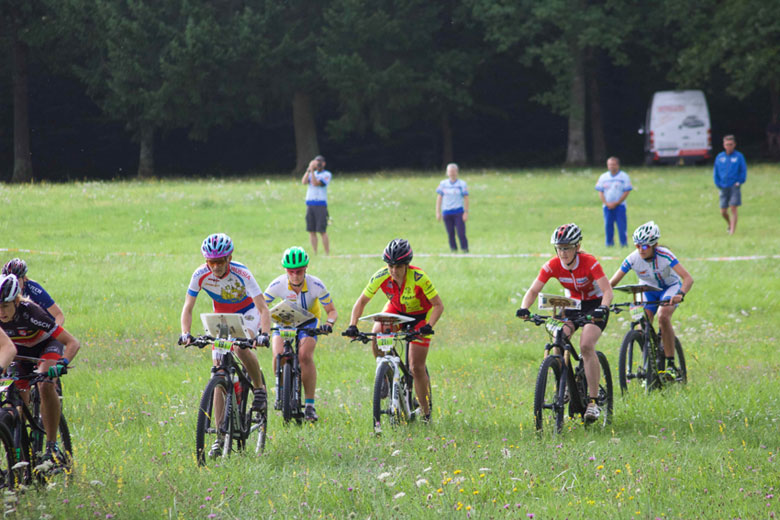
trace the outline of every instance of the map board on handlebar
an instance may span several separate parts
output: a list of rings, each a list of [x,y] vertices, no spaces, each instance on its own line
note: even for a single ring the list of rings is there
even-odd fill
[[[234,313],[204,313],[200,315],[204,328],[209,335],[215,338],[228,339],[252,339],[254,336],[244,324],[243,315]]]
[[[555,310],[559,309],[578,310],[581,308],[581,301],[575,299],[560,295],[539,293],[538,298],[538,308],[541,310]]]
[[[271,318],[278,324],[290,327],[296,327],[317,317],[316,316],[295,303],[287,300],[282,301],[270,309]]]
[[[395,325],[414,321],[414,318],[397,314],[384,312],[380,312],[359,318],[362,321],[367,321],[369,320],[379,322],[388,325]]]
[[[641,293],[649,291],[660,291],[661,289],[657,287],[651,285],[643,284],[628,284],[614,287],[614,290],[635,294]]]

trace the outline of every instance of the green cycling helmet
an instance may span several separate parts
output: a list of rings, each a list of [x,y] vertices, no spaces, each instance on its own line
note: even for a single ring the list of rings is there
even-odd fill
[[[309,262],[309,257],[302,247],[295,246],[289,248],[284,252],[282,260],[282,266],[285,268],[298,268],[307,266]]]

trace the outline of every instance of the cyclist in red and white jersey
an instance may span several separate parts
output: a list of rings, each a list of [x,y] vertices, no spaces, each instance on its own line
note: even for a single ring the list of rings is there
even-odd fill
[[[574,317],[580,314],[592,315],[596,320],[585,325],[580,337],[580,350],[584,363],[588,387],[589,398],[587,410],[584,416],[586,422],[595,422],[601,413],[595,401],[598,395],[598,383],[600,376],[600,367],[595,351],[595,346],[607,324],[610,306],[613,296],[612,288],[597,259],[593,256],[581,250],[582,233],[575,223],[559,226],[552,234],[551,241],[556,251],[556,256],[544,264],[538,276],[524,296],[521,307],[517,312],[518,317],[526,319],[530,316],[529,308],[550,278],[556,278],[564,288],[567,296],[581,301],[581,310],[565,310],[565,317]],[[567,321],[563,331],[570,337],[577,327]]]
[[[244,322],[248,329],[257,335],[256,343],[265,346],[269,345],[270,315],[262,291],[252,274],[243,264],[232,262],[233,242],[227,234],[217,233],[208,236],[202,243],[201,251],[207,262],[193,272],[181,314],[181,333],[180,344],[187,345],[192,339],[191,335],[192,315],[197,296],[201,290],[213,299],[214,313],[238,313],[243,315]],[[256,356],[248,350],[236,349],[235,353],[246,368],[252,380],[254,388],[253,408],[261,411],[267,409],[267,393],[259,364]],[[222,403],[217,403],[219,412]]]

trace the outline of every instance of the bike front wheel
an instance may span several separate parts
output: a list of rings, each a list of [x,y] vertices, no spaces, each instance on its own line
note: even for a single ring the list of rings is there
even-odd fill
[[[559,433],[563,430],[565,379],[561,377],[563,369],[563,361],[561,357],[556,355],[550,355],[545,358],[540,366],[536,382],[534,401],[534,419],[537,432],[541,432],[546,428],[554,427],[554,432]]]
[[[37,466],[44,452],[44,444],[45,436],[41,433],[43,430],[43,418],[41,414],[41,398],[36,384],[31,390],[31,401],[33,404],[33,415],[39,428],[30,428],[30,436],[34,466]],[[66,460],[60,461],[60,470],[64,469],[66,472],[69,470],[73,455],[72,442],[69,428],[66,417],[62,410],[60,401],[60,417],[56,440],[65,459]],[[56,390],[59,398],[62,398],[62,389],[59,379],[56,384]]]
[[[282,375],[282,394],[281,398],[283,419],[286,425],[290,422],[293,416],[293,381],[292,366],[290,362],[283,364]]]
[[[373,426],[376,433],[381,433],[382,415],[388,415],[392,419],[397,415],[397,411],[392,410],[393,369],[389,363],[384,362],[379,365],[376,372],[373,396]]]
[[[621,346],[619,357],[619,382],[622,394],[628,392],[629,388],[642,386],[649,392],[654,385],[657,377],[655,365],[655,359],[647,349],[645,334],[640,330],[631,330],[625,336]]]
[[[687,368],[685,356],[679,339],[675,336],[675,349],[677,358],[677,362],[678,374],[676,379],[679,383],[683,384],[687,384]]]
[[[261,412],[250,407],[249,412],[245,417],[245,426],[247,429],[247,436],[250,440],[253,433],[257,432],[257,439],[254,441],[256,454],[262,454],[265,448],[267,435],[267,427],[268,423],[267,416],[267,408]],[[261,377],[262,385],[267,388],[264,376],[261,372]],[[248,394],[246,399],[250,398]],[[247,388],[247,394],[249,393]]]
[[[600,366],[600,376],[598,388],[598,394],[597,403],[601,411],[601,414],[598,421],[603,426],[610,424],[612,419],[614,407],[613,386],[611,371],[607,358],[602,352],[596,351]]]
[[[205,465],[208,458],[215,458],[227,454],[226,450],[229,451],[232,440],[232,431],[226,431],[223,424],[225,415],[218,417],[213,417],[213,404],[215,393],[219,392],[225,401],[224,409],[225,413],[229,413],[228,388],[228,381],[222,377],[212,377],[206,386],[199,405],[196,427],[196,458],[198,465]],[[232,430],[229,425],[232,421],[228,420],[227,430]]]

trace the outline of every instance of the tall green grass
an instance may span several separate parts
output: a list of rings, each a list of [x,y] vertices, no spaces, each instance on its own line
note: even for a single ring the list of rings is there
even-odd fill
[[[531,255],[506,257],[450,256],[443,226],[434,219],[436,176],[405,171],[334,178],[330,190],[332,257],[314,256],[309,270],[327,283],[341,316],[336,330],[344,330],[352,305],[371,274],[381,266],[379,255],[388,240],[399,235],[411,239],[418,265],[429,274],[446,304],[428,359],[434,389],[434,422],[387,431],[380,439],[371,435],[370,403],[375,365],[368,348],[335,335],[320,340],[315,357],[318,369],[317,409],[322,419],[316,426],[284,428],[278,416],[272,414],[265,456],[237,456],[221,467],[197,468],[194,461],[195,409],[210,372],[208,352],[175,347],[180,311],[190,274],[201,262],[199,243],[209,232],[228,232],[236,243],[235,259],[248,265],[263,286],[280,273],[280,254],[291,245],[309,245],[304,228],[303,188],[293,179],[86,183],[3,187],[0,196],[5,213],[0,223],[0,260],[22,255],[30,265],[30,276],[47,287],[66,313],[66,327],[82,341],[82,349],[65,381],[65,408],[74,438],[76,462],[72,478],[55,478],[49,489],[30,490],[4,502],[20,518],[219,518],[294,517],[413,518],[438,514],[487,518],[657,518],[764,518],[776,515],[780,405],[777,392],[780,249],[775,208],[780,196],[777,167],[751,167],[736,236],[727,236],[708,167],[630,170],[635,189],[628,199],[629,230],[652,218],[662,227],[662,242],[674,251],[696,280],[692,291],[674,315],[675,327],[688,356],[689,386],[651,395],[616,396],[614,424],[606,431],[567,420],[564,435],[534,434],[532,420],[533,389],[546,333],[513,318],[520,299],[551,251],[549,236],[558,224],[574,221],[584,229],[584,248],[600,257],[609,277],[629,250],[603,246],[603,220],[594,186],[599,171],[462,171],[471,193],[470,248],[473,255]],[[616,379],[618,346],[629,324],[614,315],[598,346],[609,358]],[[763,259],[715,262],[708,257],[769,255]],[[272,369],[269,351],[257,352],[267,376]],[[210,303],[200,296],[195,313],[210,311]],[[384,303],[379,295],[366,312],[378,311]],[[559,291],[552,281],[545,291]]]

